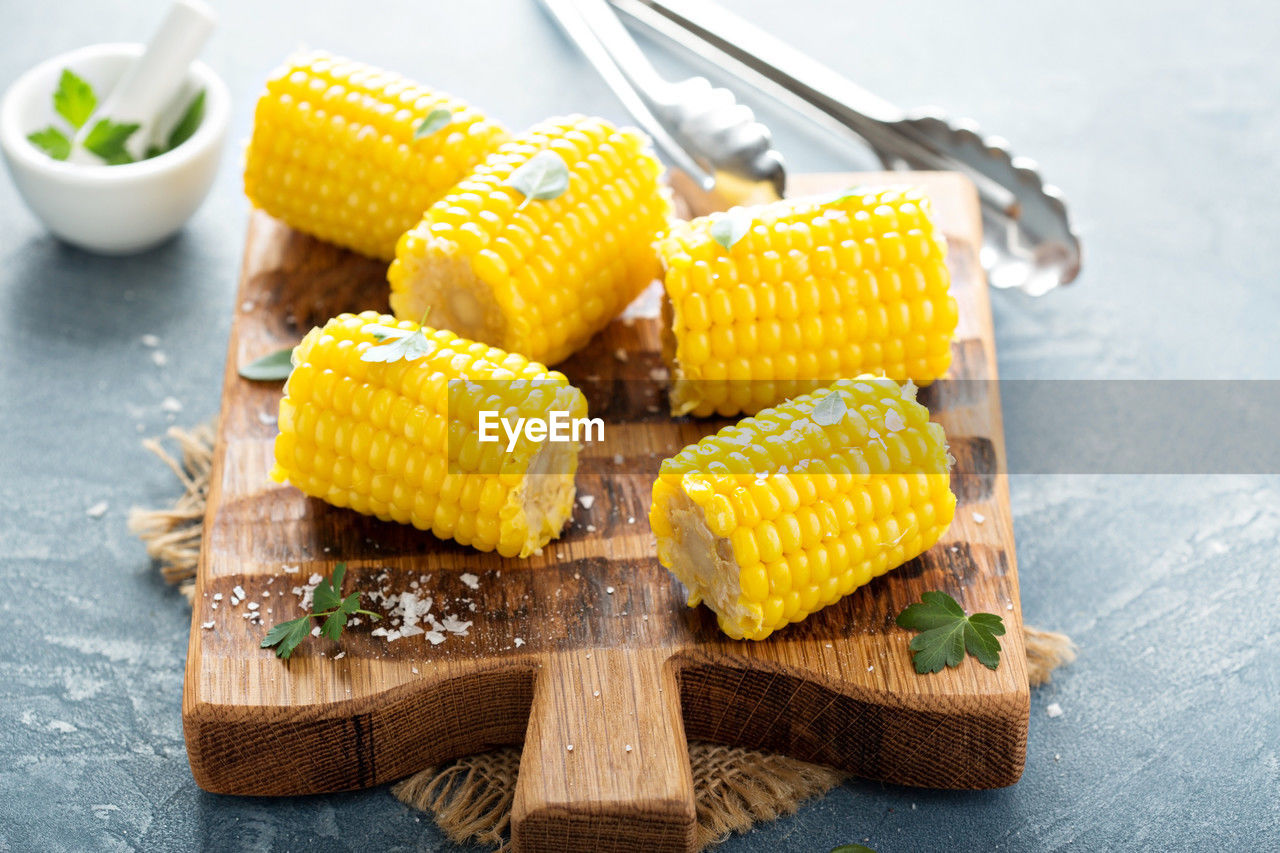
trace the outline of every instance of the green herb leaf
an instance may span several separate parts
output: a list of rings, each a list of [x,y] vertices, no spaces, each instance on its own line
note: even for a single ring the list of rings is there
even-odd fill
[[[292,360],[293,348],[289,347],[271,353],[238,368],[238,374],[243,378],[255,381],[275,381],[284,380],[288,378],[294,366]]]
[[[70,154],[72,142],[63,132],[52,126],[50,126],[28,135],[27,139],[34,145],[50,157],[56,160],[65,161]]]
[[[85,148],[111,165],[117,165],[133,162],[133,158],[125,148],[125,143],[141,126],[136,123],[120,123],[104,118],[96,122],[90,130],[83,143]]]
[[[173,150],[191,137],[201,124],[204,115],[205,97],[205,91],[201,90],[190,102],[177,123],[171,131],[168,138],[166,150]]]
[[[336,610],[342,603],[340,591],[346,568],[346,563],[338,563],[335,568],[331,579],[322,579],[313,590],[313,611],[318,614],[323,611],[329,611]]]
[[[847,405],[842,395],[837,391],[833,390],[813,404],[811,417],[814,422],[821,426],[830,426],[839,422],[845,415],[847,411]]]
[[[150,159],[165,153],[165,149],[160,146],[151,143],[146,149],[144,155],[144,159]]]
[[[855,185],[839,191],[824,199],[819,203],[828,204],[838,203],[855,197],[859,197],[868,193],[869,188],[862,185]]]
[[[548,200],[555,199],[566,191],[569,185],[570,173],[568,165],[558,153],[548,150],[544,150],[535,155],[522,165],[513,171],[506,182],[525,196],[524,200],[516,210],[522,209],[530,200]]]
[[[938,672],[945,666],[956,667],[962,662],[966,652],[992,671],[998,667],[1001,645],[996,638],[1006,631],[1002,618],[994,614],[980,612],[967,617],[962,607],[949,595],[938,590],[922,593],[921,602],[908,605],[897,617],[896,624],[904,629],[922,631],[909,644],[916,670],[920,674]]]
[[[266,648],[276,647],[275,653],[278,658],[287,659],[298,645],[311,634],[310,615],[306,615],[296,619],[277,624],[271,628],[259,647]]]
[[[77,130],[83,126],[97,106],[97,98],[90,84],[68,69],[63,69],[58,85],[53,96],[54,110]]]
[[[734,208],[726,212],[713,215],[709,228],[710,236],[726,249],[730,249],[750,231],[753,223],[753,217],[743,208]]]
[[[430,112],[414,130],[413,139],[417,141],[427,137],[451,123],[453,114],[450,110],[442,107],[437,107]]]
[[[361,361],[391,363],[402,359],[411,362],[430,354],[436,349],[436,345],[426,337],[421,328],[412,332],[380,326],[373,334],[389,338],[398,335],[391,342],[367,348],[361,355]]]
[[[381,618],[379,614],[359,608],[361,594],[357,591],[342,599],[340,592],[346,571],[346,563],[339,563],[335,567],[331,577],[322,579],[313,589],[311,612],[299,618],[273,626],[261,643],[262,648],[277,647],[276,653],[279,658],[288,658],[296,646],[308,637],[312,630],[311,619],[323,619],[320,629],[320,634],[335,642],[339,641],[351,615],[360,614],[367,617],[372,621],[377,621]]]
[[[322,624],[321,629],[321,635],[335,642],[339,640],[343,631],[346,626],[348,618],[347,614],[339,610],[334,612],[328,616]]]
[[[832,849],[831,853],[876,853],[876,851],[864,845],[863,844],[852,844],[842,845]]]

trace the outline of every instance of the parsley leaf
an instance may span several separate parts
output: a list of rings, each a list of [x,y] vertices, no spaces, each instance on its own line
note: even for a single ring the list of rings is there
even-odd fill
[[[141,126],[136,123],[118,123],[104,117],[95,123],[85,138],[83,143],[85,148],[111,165],[117,165],[133,162],[133,158],[125,148],[125,143]]]
[[[521,210],[531,200],[548,200],[555,199],[566,191],[569,184],[570,174],[568,165],[558,153],[548,150],[544,150],[535,155],[522,165],[513,171],[505,183],[515,188],[526,197],[516,209]]]
[[[271,353],[238,368],[238,374],[243,378],[256,381],[275,381],[287,379],[292,371],[293,367],[292,356],[294,348],[288,347]]]
[[[312,613],[273,626],[260,644],[261,648],[274,648],[278,658],[287,659],[301,642],[311,635],[312,627],[311,620],[315,618],[323,619],[320,629],[321,635],[333,641],[339,641],[351,615],[361,614],[377,622],[381,615],[359,608],[361,592],[353,592],[344,599],[340,592],[346,569],[346,563],[339,563],[335,567],[331,578],[323,578],[313,590]]]
[[[64,133],[53,126],[49,126],[41,130],[29,134],[27,138],[31,143],[50,157],[56,160],[65,161],[69,156],[72,144],[70,139]]]
[[[63,69],[58,85],[53,96],[54,109],[61,116],[75,129],[81,128],[88,119],[97,105],[97,98],[90,84],[68,69]]]
[[[261,643],[262,648],[276,647],[276,656],[282,659],[288,659],[295,648],[310,635],[311,627],[309,614],[293,620],[277,624],[270,629],[267,635]]]
[[[847,405],[842,395],[837,391],[833,390],[813,404],[811,415],[812,420],[820,426],[830,426],[839,422],[845,415],[847,411]]]
[[[714,215],[709,226],[710,236],[726,249],[730,249],[750,231],[753,223],[753,218],[748,212],[741,208],[734,208],[726,212]]]
[[[372,362],[391,363],[402,359],[411,362],[435,352],[436,346],[423,332],[425,322],[430,310],[429,307],[419,322],[419,328],[412,332],[399,328],[375,324],[368,324],[361,329],[371,334],[379,341],[391,339],[391,342],[368,348],[361,355],[361,361]]]
[[[437,107],[430,112],[415,129],[413,135],[414,142],[427,137],[451,123],[453,115],[451,111],[442,107]]]
[[[190,102],[177,123],[170,132],[167,142],[167,147],[160,152],[172,150],[190,138],[198,128],[204,116],[205,91],[201,90]]]
[[[958,667],[967,652],[988,668],[994,670],[998,667],[1001,647],[997,638],[1006,631],[1002,618],[991,613],[978,613],[968,616],[952,597],[942,591],[929,591],[922,594],[922,602],[909,605],[897,616],[896,623],[899,627],[920,632],[909,644],[917,674],[940,672],[945,666]]]

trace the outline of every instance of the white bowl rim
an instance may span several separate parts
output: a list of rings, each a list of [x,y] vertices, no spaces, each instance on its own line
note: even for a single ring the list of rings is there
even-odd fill
[[[23,74],[6,90],[0,108],[0,142],[7,156],[28,168],[44,172],[48,177],[76,183],[113,184],[133,181],[181,169],[212,147],[220,145],[230,116],[230,95],[225,83],[211,68],[201,61],[192,62],[190,71],[206,94],[204,117],[193,136],[174,149],[152,158],[119,165],[82,164],[56,160],[38,150],[26,137],[28,131],[20,126],[18,101],[53,67],[72,67],[77,63],[102,56],[139,56],[146,47],[140,43],[111,42],[90,45],[55,56],[38,64]]]

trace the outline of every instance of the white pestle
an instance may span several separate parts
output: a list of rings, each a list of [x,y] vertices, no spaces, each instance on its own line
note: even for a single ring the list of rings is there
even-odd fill
[[[141,159],[155,132],[155,123],[161,112],[181,90],[188,76],[188,69],[202,49],[216,22],[216,14],[201,0],[175,0],[142,54],[125,72],[118,83],[102,101],[77,134],[68,160],[82,164],[104,164],[101,159],[84,149],[82,142],[92,126],[103,117],[118,123],[136,123],[141,126],[126,142],[126,150],[136,159]]]

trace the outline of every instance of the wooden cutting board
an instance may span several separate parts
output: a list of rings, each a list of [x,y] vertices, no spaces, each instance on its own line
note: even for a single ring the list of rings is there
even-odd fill
[[[656,287],[560,369],[587,394],[591,412],[606,420],[605,442],[586,446],[577,479],[579,494],[593,496],[560,538],[530,560],[505,559],[321,503],[268,479],[280,385],[241,380],[236,366],[298,341],[307,329],[340,312],[387,308],[385,266],[310,239],[257,212],[251,218],[235,312],[198,578],[183,701],[185,737],[194,778],[207,791],[249,795],[293,795],[356,789],[394,781],[434,763],[508,744],[524,744],[511,827],[521,850],[688,849],[693,841],[694,804],[686,738],[763,748],[896,784],[946,788],[991,788],[1015,783],[1024,766],[1029,700],[1014,549],[997,387],[991,382],[940,383],[920,395],[948,433],[961,472],[952,476],[959,502],[955,521],[942,542],[920,558],[763,642],[733,642],[719,633],[709,610],[686,608],[682,589],[657,562],[647,518],[651,485],[661,460],[718,427],[722,422],[667,418],[661,372]],[[974,187],[957,174],[891,174],[793,177],[792,191],[801,194],[861,184],[918,182],[928,188],[947,238],[960,321],[951,376],[993,381],[996,367],[988,289],[978,260],[980,216]],[[365,625],[349,629],[339,645],[312,637],[285,663],[258,646],[269,625],[301,614],[293,588],[347,561],[347,588],[432,596],[432,613],[473,623],[434,645],[425,634],[389,641]],[[970,659],[937,675],[915,675],[907,647],[912,634],[894,626],[894,615],[929,589],[945,589],[969,611],[993,611],[1006,619],[1002,664],[993,673]],[[258,602],[264,625],[245,617]]]

